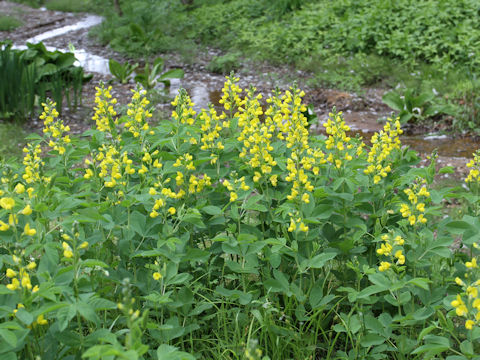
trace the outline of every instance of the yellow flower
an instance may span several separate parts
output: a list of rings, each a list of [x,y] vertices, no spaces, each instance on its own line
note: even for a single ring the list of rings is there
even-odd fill
[[[470,269],[472,268],[476,268],[478,267],[476,258],[474,258],[476,257],[472,258],[471,262],[467,262],[466,261],[465,266]]]
[[[6,231],[8,230],[10,226],[7,224],[0,220],[0,231]]]
[[[12,278],[16,276],[17,274],[18,273],[13,270],[9,268],[6,271],[6,275],[8,278]]]
[[[34,236],[36,234],[36,230],[34,228],[30,228],[30,227],[29,223],[27,223],[24,228],[24,234],[28,236]]]
[[[168,212],[172,215],[174,215],[176,213],[176,209],[174,207],[170,207],[168,210]]]
[[[387,270],[391,267],[391,263],[382,261],[380,264],[379,268],[379,272],[380,271],[382,272]]]
[[[25,186],[23,184],[19,183],[15,186],[14,190],[17,194],[21,194],[25,192]]]
[[[163,277],[162,276],[159,272],[154,272],[153,275],[153,279],[158,281],[159,280]]]
[[[307,205],[310,201],[310,199],[308,193],[304,193],[302,196],[302,201],[306,203]]]
[[[39,325],[44,325],[48,324],[48,321],[45,319],[43,314],[37,317],[36,323]]]
[[[32,293],[36,293],[39,289],[39,286],[37,285],[35,285],[32,290]]]
[[[13,278],[11,284],[6,285],[6,286],[8,289],[13,291],[19,288],[20,284],[21,283],[17,280],[19,279]]]
[[[471,298],[477,298],[478,296],[478,288],[476,287],[468,286],[466,292],[470,299]]]
[[[0,200],[0,206],[6,210],[8,210],[12,209],[15,204],[15,202],[13,198],[6,197],[2,197]]]
[[[68,258],[72,258],[73,257],[73,253],[71,247],[66,242],[62,242],[62,246],[64,250],[64,257]]]
[[[230,202],[233,202],[237,200],[238,199],[238,195],[234,192],[231,192],[230,195]]]
[[[32,270],[36,268],[37,264],[33,261],[29,263],[26,267],[28,270]]]
[[[302,221],[299,226],[299,230],[303,232],[308,232],[309,229],[308,226],[306,226]]]
[[[82,242],[79,246],[78,249],[84,249],[88,247],[89,245],[90,244],[86,241]]]
[[[21,212],[22,214],[27,216],[30,215],[31,215],[32,211],[31,207],[28,203],[28,205],[26,205],[24,209]]]
[[[465,328],[469,330],[470,330],[474,327],[472,326],[476,323],[472,320],[467,320],[465,323]]]

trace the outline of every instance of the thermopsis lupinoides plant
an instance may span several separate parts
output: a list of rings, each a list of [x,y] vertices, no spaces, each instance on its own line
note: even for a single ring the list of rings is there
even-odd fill
[[[44,132],[25,147],[23,162],[2,163],[0,198],[0,351],[1,359],[213,359],[351,359],[423,358],[474,359],[479,350],[478,245],[478,155],[469,165],[473,170],[467,178],[468,190],[436,189],[431,185],[435,174],[435,155],[427,167],[418,169],[419,157],[399,142],[402,132],[398,120],[391,118],[369,144],[352,135],[341,114],[333,111],[325,125],[325,135],[308,133],[302,99],[304,93],[295,87],[264,99],[253,87],[245,91],[238,86],[239,78],[227,77],[219,107],[213,105],[197,114],[188,95],[183,89],[172,103],[172,118],[153,126],[149,121],[152,115],[144,89],[136,89],[124,115],[120,117],[110,88],[98,87],[91,129],[81,136],[70,136],[52,102],[44,103]],[[462,196],[469,210],[462,219],[442,218],[442,199]],[[454,240],[463,246],[460,252],[452,245]]]

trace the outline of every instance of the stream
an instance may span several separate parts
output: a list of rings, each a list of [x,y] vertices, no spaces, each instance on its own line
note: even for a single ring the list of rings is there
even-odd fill
[[[440,156],[458,158],[469,158],[480,146],[479,142],[470,137],[452,138],[446,135],[429,134],[420,136],[409,136],[405,135],[401,137],[402,143],[422,153],[428,154],[437,149]],[[169,92],[173,98],[182,86],[186,89],[195,105],[195,111],[207,107],[209,103],[217,104],[221,96],[221,86],[218,81],[218,74],[214,80],[213,75],[204,70],[205,74],[200,74],[200,81],[189,81],[188,77],[181,80],[172,80]],[[346,110],[345,115],[345,120],[352,128],[353,132],[368,140],[375,131],[381,129],[382,125],[376,121],[380,116],[374,111],[354,112]],[[96,15],[88,15],[74,23],[49,30],[29,38],[25,42],[35,43],[58,37],[74,31],[86,30],[101,23],[103,18]],[[99,56],[81,48],[77,49],[74,43],[68,47],[72,48],[77,61],[76,65],[82,66],[86,72],[110,76],[107,58]],[[323,123],[328,117],[324,110],[316,109],[319,122]],[[49,51],[59,50],[65,52],[70,50],[46,45]],[[14,48],[25,49],[25,44],[14,43]],[[323,131],[323,126],[317,125],[313,131],[318,132]]]

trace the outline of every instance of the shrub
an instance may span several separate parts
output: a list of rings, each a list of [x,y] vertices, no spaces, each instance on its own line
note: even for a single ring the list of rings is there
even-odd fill
[[[302,100],[303,92],[294,87],[282,94],[276,92],[263,103],[255,88],[240,90],[237,78],[228,77],[223,90],[221,114],[212,106],[197,115],[186,92],[182,90],[173,102],[172,118],[153,127],[147,121],[152,116],[143,89],[135,90],[125,116],[118,117],[110,88],[98,87],[94,117],[96,127],[80,137],[70,137],[51,101],[45,104],[41,118],[45,126],[43,136],[32,136],[24,151],[23,165],[3,162],[0,202],[0,269],[4,275],[0,289],[0,354],[5,358],[40,356],[49,358],[120,359],[190,359],[199,358],[260,359],[351,358],[376,359],[473,358],[478,351],[478,279],[477,251],[480,153],[469,164],[472,170],[467,180],[470,191],[430,188],[435,174],[435,156],[427,168],[416,168],[420,158],[413,152],[401,146],[399,121],[391,118],[367,147],[360,138],[351,138],[341,114],[333,112],[325,125],[326,135],[309,135]],[[440,205],[443,198],[463,196],[472,211],[459,220],[443,219]],[[452,251],[454,237],[461,237],[469,253]]]

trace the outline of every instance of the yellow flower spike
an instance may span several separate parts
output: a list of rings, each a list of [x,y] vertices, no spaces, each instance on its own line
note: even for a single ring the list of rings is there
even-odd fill
[[[465,328],[469,330],[471,330],[475,324],[476,323],[472,320],[467,320],[465,323]]]
[[[30,228],[30,227],[29,223],[27,223],[24,228],[24,234],[28,236],[34,236],[36,234],[36,230],[34,228]]]
[[[0,198],[0,205],[3,209],[7,210],[11,210],[14,207],[15,203],[14,199],[9,197],[4,197]]]
[[[161,279],[162,277],[162,275],[158,272],[154,272],[153,275],[153,279],[157,281]]]

